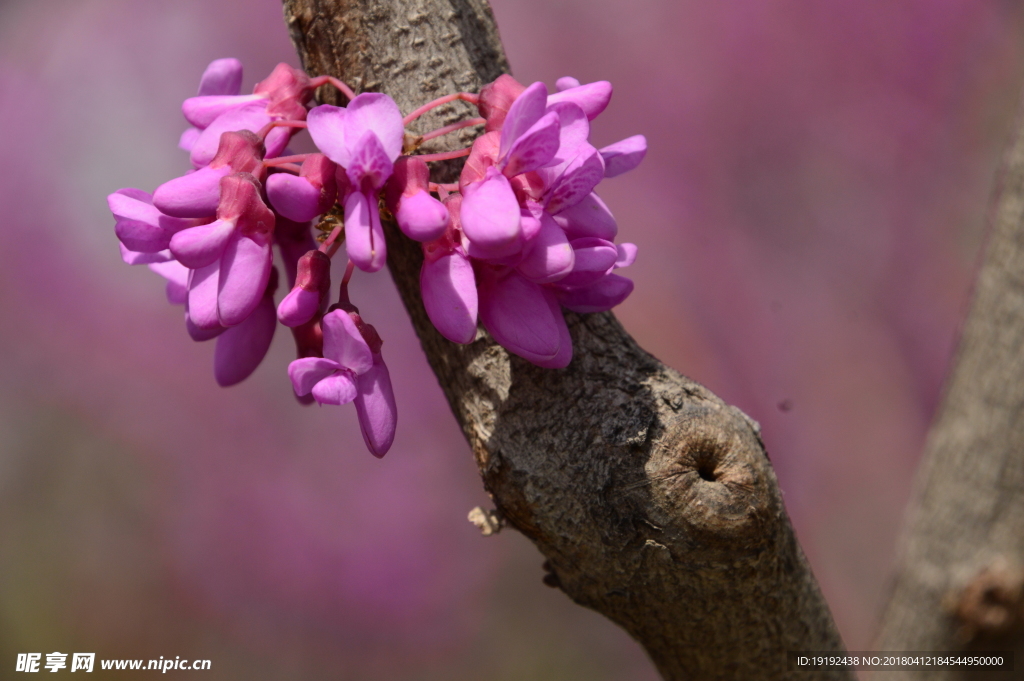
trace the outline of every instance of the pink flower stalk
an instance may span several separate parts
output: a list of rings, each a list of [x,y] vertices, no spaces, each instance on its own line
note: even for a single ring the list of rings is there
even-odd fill
[[[401,153],[404,135],[402,116],[396,103],[388,96],[376,93],[365,93],[357,96],[345,108],[322,105],[311,110],[308,117],[309,132],[315,144],[333,161],[344,169],[348,185],[339,189],[345,212],[345,242],[349,257],[361,270],[372,272],[380,270],[386,261],[386,248],[378,209],[377,194],[391,175],[396,161]]]
[[[381,341],[373,327],[363,323],[358,313],[337,309],[322,317],[321,324],[323,335],[323,357],[305,357],[291,362],[288,372],[296,394],[301,396],[311,394],[318,403],[340,405],[354,401],[364,441],[369,449],[376,457],[383,457],[393,442],[397,419],[396,405],[388,371],[380,353]]]

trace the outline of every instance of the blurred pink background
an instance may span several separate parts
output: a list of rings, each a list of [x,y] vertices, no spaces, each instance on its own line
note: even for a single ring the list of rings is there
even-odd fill
[[[98,658],[208,658],[210,679],[655,679],[642,650],[612,625],[541,584],[541,555],[513,531],[485,539],[464,518],[471,507],[487,504],[472,461],[386,274],[355,277],[353,297],[383,336],[401,413],[396,445],[382,462],[365,453],[352,409],[298,407],[284,371],[294,348],[280,329],[265,364],[241,386],[222,390],[212,381],[212,344],[191,343],[157,276],[121,263],[104,197],[123,185],[149,190],[188,168],[175,142],[185,125],[178,109],[210,59],[234,55],[246,64],[246,90],[281,60],[297,64],[275,0],[184,0],[168,3],[117,0],[10,0],[0,6],[0,111],[7,157],[0,182],[0,547],[0,678],[12,677],[17,652],[96,652]],[[617,314],[645,348],[759,420],[799,536],[850,649],[867,649],[892,575],[897,535],[928,423],[936,407],[982,245],[986,203],[1015,105],[1021,73],[1021,16],[1010,2],[989,0],[683,2],[676,0],[493,0],[513,72],[524,83],[567,75],[613,81],[617,95],[593,128],[598,145],[643,132],[652,149],[640,169],[603,185],[603,197],[619,218],[621,239],[639,244],[635,292]]]

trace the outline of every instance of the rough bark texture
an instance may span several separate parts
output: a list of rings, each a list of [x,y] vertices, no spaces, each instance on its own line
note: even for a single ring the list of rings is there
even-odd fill
[[[929,679],[1024,678],[1024,521],[1024,102],[1004,161],[1001,184],[993,200],[991,234],[942,408],[930,432],[904,541],[901,570],[879,634],[878,650],[956,651],[1015,650],[1017,672],[1005,674],[958,670],[937,672]],[[922,678],[906,671],[891,678]]]
[[[430,362],[475,455],[485,485],[503,519],[532,539],[548,560],[546,582],[618,623],[643,644],[666,679],[851,678],[846,670],[790,671],[785,651],[843,649],[832,618],[794,536],[756,424],[703,387],[673,371],[639,348],[611,314],[567,315],[576,353],[565,370],[543,370],[502,350],[483,332],[467,347],[444,340],[430,325],[419,296],[420,247],[388,228],[388,264]],[[389,93],[406,112],[438,96],[460,90],[475,91],[508,69],[492,16],[484,0],[284,0],[286,22],[308,73],[340,76],[357,91],[372,90]],[[472,109],[458,101],[413,124],[417,133],[458,120]],[[464,147],[475,133],[467,131],[461,140],[446,138],[433,149]],[[435,174],[435,179],[451,179],[458,168],[455,163]]]

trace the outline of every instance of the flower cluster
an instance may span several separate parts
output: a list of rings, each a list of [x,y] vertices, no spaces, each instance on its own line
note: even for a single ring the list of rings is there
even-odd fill
[[[344,83],[327,76],[313,78],[282,63],[248,95],[241,95],[242,66],[236,59],[213,61],[202,76],[197,96],[185,100],[182,110],[189,125],[178,145],[189,154],[193,169],[149,192],[122,188],[107,197],[125,263],[146,265],[167,280],[167,300],[184,306],[187,332],[198,342],[216,338],[214,373],[218,384],[229,386],[248,378],[266,355],[278,321],[291,328],[299,353],[287,370],[299,401],[338,405],[354,402],[366,445],[378,457],[387,452],[395,435],[396,406],[378,335],[349,300],[347,286],[354,269],[376,273],[387,258],[380,208],[381,197],[402,233],[422,244],[424,258],[420,279],[423,302],[434,327],[453,343],[471,343],[477,336],[478,321],[507,350],[543,367],[562,368],[572,360],[572,345],[561,307],[582,313],[608,310],[629,296],[633,282],[613,272],[634,262],[635,245],[615,243],[617,223],[594,189],[600,181],[636,167],[647,150],[642,135],[599,149],[589,143],[590,123],[607,105],[613,91],[607,81],[582,85],[570,78],[559,79],[554,95],[540,82],[526,87],[505,75],[476,93],[457,93],[432,101],[404,117],[391,97],[373,92],[356,95]],[[407,135],[405,126],[427,111],[458,98],[477,106],[481,115],[416,137]],[[420,142],[478,124],[485,128],[470,149],[435,154],[403,155],[410,138]],[[458,184],[432,183],[428,162],[468,156]],[[348,261],[337,303],[330,305],[330,261],[344,243]],[[315,87],[331,83],[349,99],[346,107],[310,106]],[[292,135],[306,127],[320,153],[292,155],[285,150]],[[273,263],[275,243],[290,289],[274,310],[279,274]]]

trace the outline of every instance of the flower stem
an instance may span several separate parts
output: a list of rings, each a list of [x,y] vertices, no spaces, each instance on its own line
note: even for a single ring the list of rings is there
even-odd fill
[[[350,87],[342,81],[332,76],[324,75],[310,79],[310,87],[316,88],[328,83],[332,85],[348,98],[349,101],[353,100],[356,95]]]
[[[424,142],[467,127],[484,124],[486,121],[483,117],[479,117],[455,123],[449,125],[421,135],[420,141]]]
[[[305,121],[283,120],[284,119],[272,121],[265,126],[256,134],[262,141],[270,131],[272,129],[276,127],[280,127],[307,128],[307,124]]]
[[[479,96],[472,93],[459,92],[444,96],[434,100],[418,108],[408,115],[403,120],[403,124],[407,125],[414,120],[423,114],[439,106],[453,101],[460,100],[476,105],[479,100]]]
[[[467,156],[471,153],[471,148],[469,147],[462,149],[453,151],[430,154],[417,155],[414,157],[427,162],[432,161],[439,161],[452,159]]]

